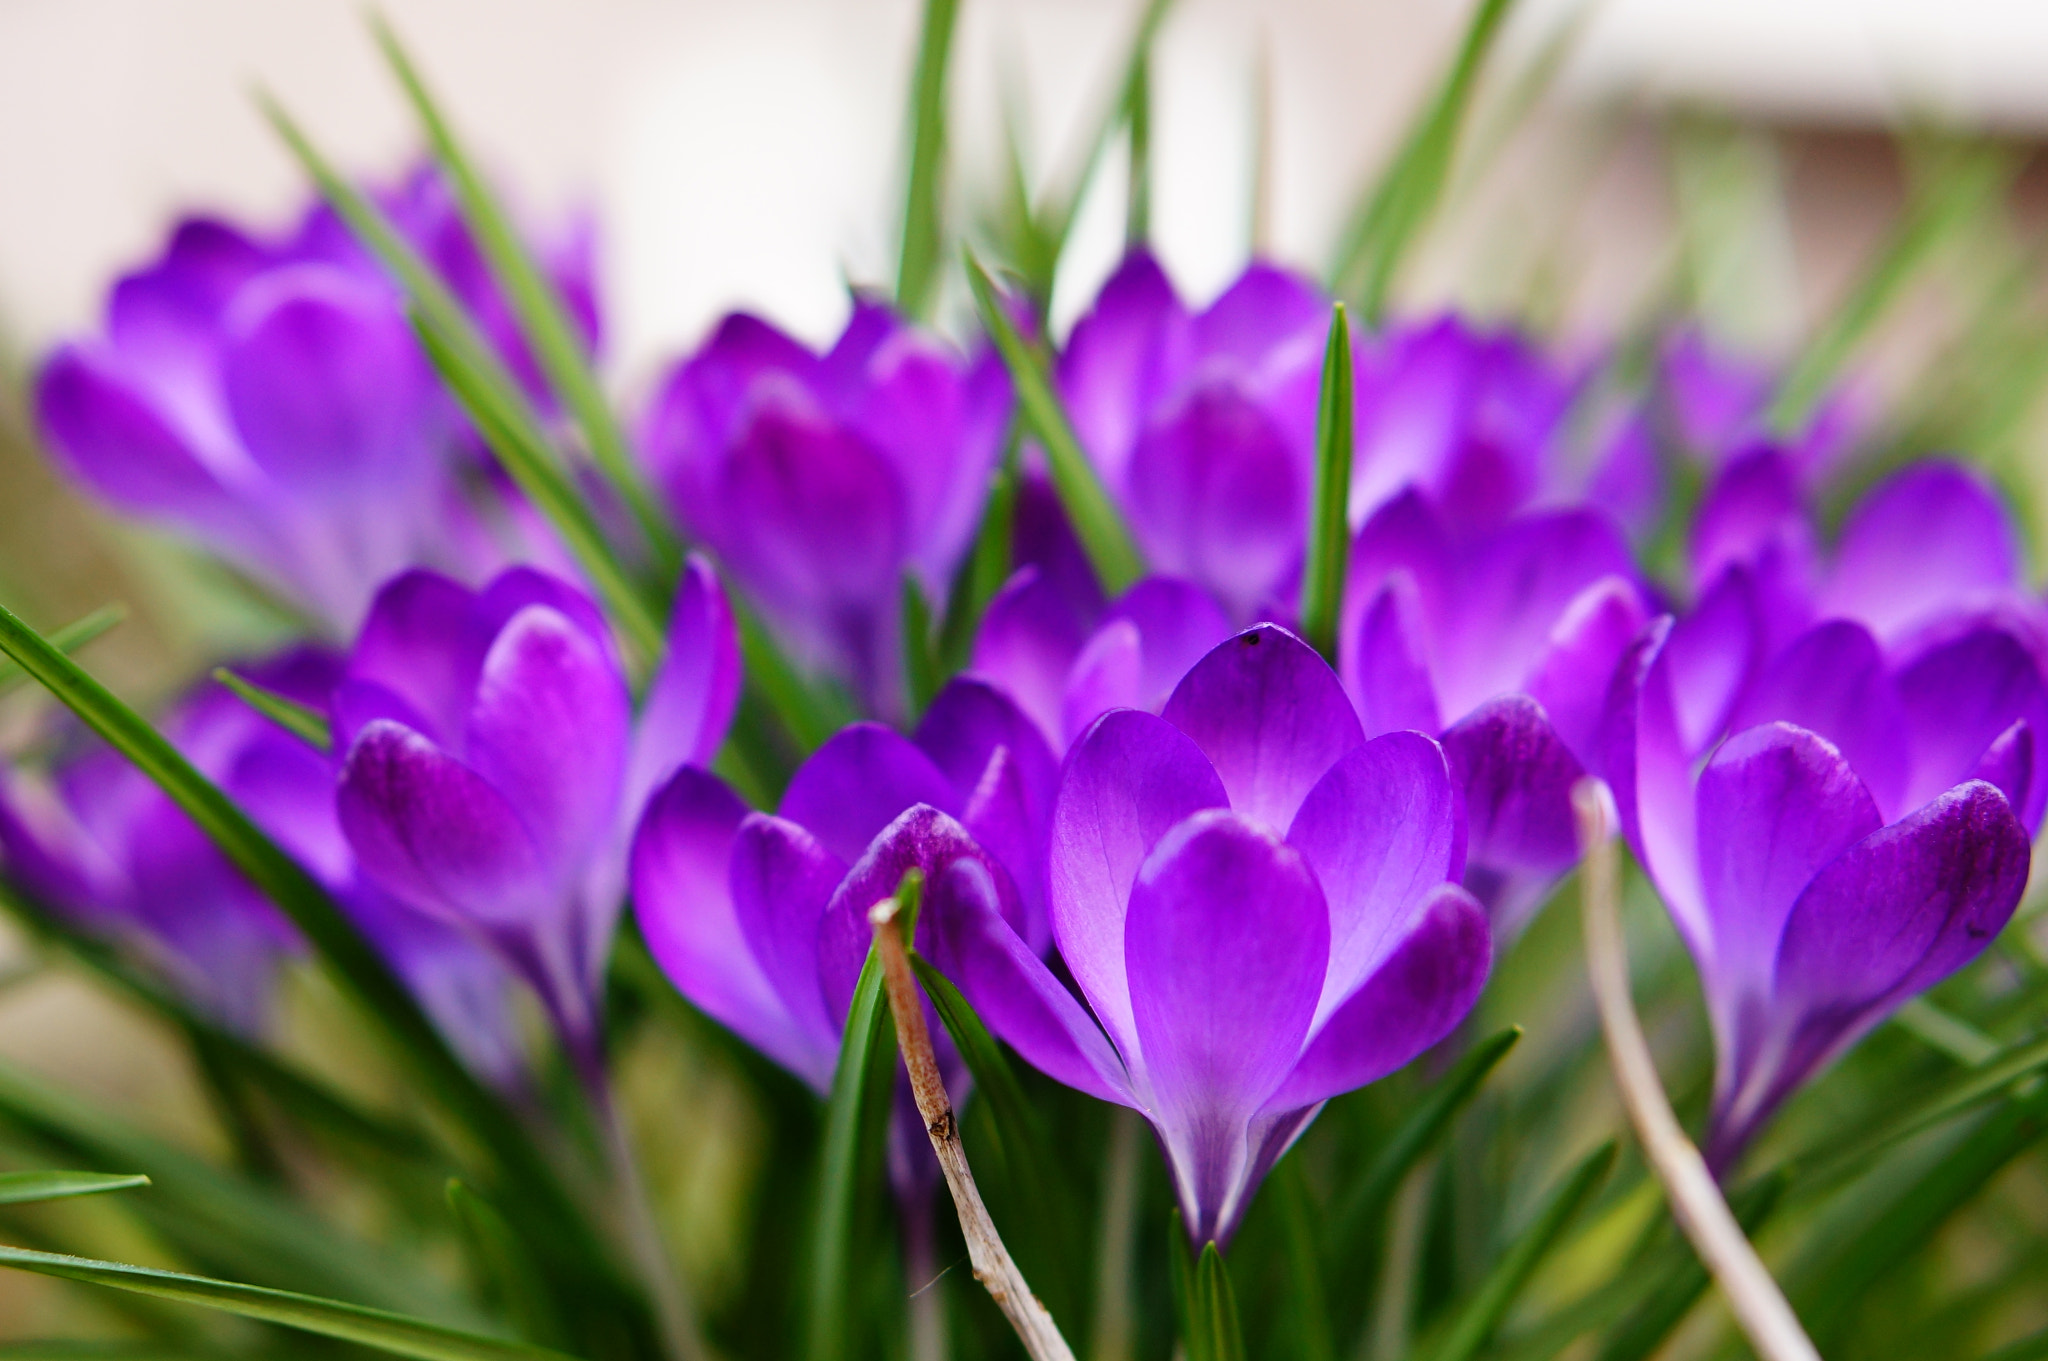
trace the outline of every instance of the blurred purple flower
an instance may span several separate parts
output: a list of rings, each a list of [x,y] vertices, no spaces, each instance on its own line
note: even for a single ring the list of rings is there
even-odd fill
[[[456,455],[472,440],[410,331],[398,292],[324,206],[315,206],[292,236],[265,241],[221,220],[193,217],[178,224],[161,259],[118,282],[109,299],[105,336],[63,344],[46,360],[35,385],[38,421],[61,465],[93,493],[122,509],[192,534],[340,634],[354,628],[378,583],[412,563],[486,572],[505,560],[456,478]],[[439,177],[424,170],[381,198],[519,366],[531,367]],[[587,236],[550,260],[577,316],[595,335]]]
[[[1192,582],[1222,602],[1239,623],[1255,617],[1300,565],[1313,485],[1315,423],[1322,353],[1330,318],[1329,302],[1313,285],[1277,268],[1256,262],[1204,312],[1190,313],[1153,257],[1138,251],[1127,258],[1074,329],[1058,365],[1058,386],[1081,442],[1128,519],[1146,560],[1159,572]]]
[[[679,765],[712,760],[736,705],[739,681],[738,642],[721,588],[706,563],[694,559],[686,571],[670,627],[668,656],[650,686],[636,725],[626,683],[602,619],[587,597],[560,580],[526,568],[507,571],[479,593],[425,570],[398,577],[378,594],[333,696],[335,742],[345,755],[338,797],[340,823],[367,877],[405,904],[482,938],[537,991],[579,1065],[595,1062],[601,977],[622,901],[627,840],[646,794]]]
[[[1049,862],[1052,932],[1082,996],[1077,999],[1014,928],[1003,879],[973,857],[939,867],[926,908],[932,960],[960,985],[983,1019],[1033,1064],[1065,1084],[1141,1111],[1159,1134],[1193,1241],[1228,1240],[1260,1180],[1330,1097],[1386,1076],[1444,1037],[1471,1008],[1491,962],[1485,913],[1454,880],[1463,864],[1463,819],[1443,751],[1429,738],[1405,731],[1366,741],[1336,674],[1291,633],[1263,624],[1224,642],[1187,674],[1160,715],[1119,709],[1098,720],[1067,759],[1053,816]]]
[[[906,573],[934,600],[943,600],[971,538],[998,459],[1010,402],[1008,384],[993,351],[968,360],[895,316],[884,304],[861,300],[838,343],[822,357],[752,315],[727,316],[702,348],[670,374],[644,421],[641,449],[690,533],[707,545],[807,666],[847,680],[870,713],[893,718],[905,710],[900,613]]]
[[[100,746],[60,769],[49,787],[12,774],[0,806],[0,845],[8,872],[39,898],[88,929],[145,953],[208,1012],[244,1033],[258,1033],[267,1018],[279,964],[302,949],[296,932],[167,796],[120,754]],[[520,1052],[506,997],[509,979],[495,961],[460,935],[395,903],[360,876],[335,818],[333,760],[270,722],[222,687],[209,683],[176,708],[163,725],[177,747],[320,880],[409,986],[467,1062],[494,1081],[510,1084],[521,1072]],[[323,707],[341,670],[338,658],[302,648],[239,671],[253,681],[299,702]]]
[[[1464,795],[1469,841],[1464,883],[1488,909],[1497,931],[1512,935],[1578,857],[1569,790],[1592,763],[1602,708],[1616,666],[1651,615],[1623,536],[1602,514],[1586,509],[1525,513],[1485,530],[1457,533],[1424,497],[1411,489],[1383,505],[1354,539],[1338,652],[1342,672],[1367,734],[1411,729],[1440,736],[1455,779]]]
[[[797,771],[775,814],[751,811],[716,775],[687,765],[650,802],[633,846],[632,881],[637,918],[656,958],[684,996],[824,1095],[831,1084],[846,1014],[872,936],[866,910],[895,891],[907,869],[920,867],[933,879],[957,860],[970,860],[989,879],[1007,926],[1042,950],[1050,938],[1043,899],[1045,852],[1058,765],[1033,723],[991,686],[962,678],[941,691],[912,739],[874,723],[855,724],[832,738]],[[920,922],[919,943],[928,943],[930,927]]]

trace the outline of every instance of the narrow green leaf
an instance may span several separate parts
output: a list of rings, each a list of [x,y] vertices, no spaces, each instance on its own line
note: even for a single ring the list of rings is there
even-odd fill
[[[1217,1245],[1213,1241],[1205,1245],[1194,1268],[1192,1325],[1200,1342],[1188,1339],[1190,1356],[1200,1355],[1208,1361],[1245,1361],[1246,1349],[1235,1293],[1224,1259]]]
[[[1185,1361],[1213,1361],[1211,1331],[1202,1325],[1198,1310],[1195,1260],[1190,1248],[1183,1215],[1176,1207],[1170,1215],[1168,1252],[1170,1283]]]
[[[338,173],[275,100],[258,96],[268,118],[342,220],[403,288],[413,309],[413,323],[432,362],[519,488],[548,519],[589,578],[624,637],[646,661],[660,656],[662,632],[656,610],[637,590],[591,510],[563,471],[540,417],[514,377],[444,283],[374,201]]]
[[[12,1173],[0,1173],[0,1205],[18,1204],[96,1194],[151,1185],[148,1176],[58,1171],[27,1171]]]
[[[843,694],[830,685],[813,683],[790,661],[756,611],[728,589],[728,596],[738,629],[746,678],[797,746],[799,757],[816,749],[854,717],[852,705]]]
[[[1141,52],[1133,67],[1127,88],[1124,120],[1128,135],[1129,156],[1125,240],[1128,249],[1142,247],[1150,240],[1152,187],[1151,113],[1152,107],[1150,53],[1146,50]]]
[[[947,92],[949,67],[959,0],[925,0],[914,74],[910,115],[911,143],[896,297],[898,308],[911,317],[928,320],[937,289],[943,253],[944,164],[947,144]]]
[[[1352,353],[1345,304],[1334,303],[1324,363],[1318,408],[1315,488],[1301,601],[1301,616],[1304,639],[1335,666],[1350,541],[1348,513],[1354,442]]]
[[[455,188],[463,219],[519,323],[521,334],[559,399],[573,416],[600,471],[630,511],[666,574],[680,564],[681,554],[675,531],[645,482],[629,450],[627,439],[593,371],[590,354],[561,296],[474,165],[389,22],[373,10],[370,25],[414,109],[436,157]]]
[[[1052,481],[1083,548],[1106,592],[1114,597],[1136,581],[1143,573],[1142,555],[1090,459],[1082,449],[1039,356],[1018,331],[986,271],[970,252],[965,259],[969,280],[984,327],[994,340],[1016,389],[1022,417],[1044,451]]]
[[[1376,325],[1381,318],[1393,280],[1407,253],[1434,212],[1449,179],[1461,128],[1479,76],[1514,0],[1479,0],[1451,67],[1381,176],[1363,193],[1342,236],[1332,277],[1333,291],[1358,301],[1365,320]]]
[[[977,533],[968,557],[952,584],[938,646],[941,666],[948,675],[964,670],[969,662],[976,634],[988,605],[1011,575],[1017,490],[1016,457],[1019,439],[1014,427],[1004,465],[993,475]]]
[[[459,1229],[474,1271],[522,1338],[541,1345],[556,1345],[566,1340],[549,1275],[497,1208],[460,1180],[451,1178],[446,1184],[446,1201]]]
[[[1425,1353],[1430,1361],[1469,1361],[1481,1352],[1535,1271],[1576,1214],[1606,1176],[1614,1161],[1616,1148],[1610,1140],[1580,1162],[1539,1211],[1535,1219],[1493,1267],[1474,1294],[1459,1308],[1434,1348]]]
[[[1298,1158],[1284,1157],[1274,1171],[1270,1193],[1279,1197],[1288,1268],[1288,1282],[1292,1296],[1287,1306],[1300,1361],[1335,1361],[1336,1354],[1321,1252],[1315,1231],[1316,1216]]]
[[[888,1117],[895,1037],[889,1026],[880,965],[871,948],[852,999],[828,1105],[812,1247],[806,1356],[812,1361],[838,1361],[852,1352],[851,1281],[856,1196]]]
[[[902,595],[902,625],[905,674],[912,716],[921,715],[942,685],[941,663],[930,603],[914,573],[906,573],[903,578]]]
[[[177,1301],[355,1343],[422,1361],[569,1361],[562,1353],[459,1331],[408,1316],[296,1293],[123,1264],[0,1246],[0,1266]]]
[[[250,681],[223,667],[213,670],[213,678],[275,724],[324,753],[332,751],[332,735],[327,717],[319,711]]]
[[[106,633],[126,619],[128,611],[124,605],[116,603],[104,606],[48,635],[50,644],[67,654],[74,653],[87,644]],[[29,678],[24,670],[10,659],[0,659],[0,696],[5,694]]]
[[[1980,1361],[2043,1361],[2048,1358],[2048,1330],[2043,1330],[2018,1340],[1983,1357]]]

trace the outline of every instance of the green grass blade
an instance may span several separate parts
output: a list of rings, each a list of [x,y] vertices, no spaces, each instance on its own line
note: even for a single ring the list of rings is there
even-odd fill
[[[925,0],[912,88],[910,165],[907,180],[896,296],[898,309],[915,319],[928,320],[937,291],[943,257],[943,236],[948,74],[959,5],[958,0]]]
[[[1479,78],[1514,0],[1479,0],[1450,68],[1385,171],[1361,197],[1343,234],[1332,275],[1333,291],[1358,301],[1363,318],[1374,325],[1382,318],[1390,287],[1407,253],[1434,212],[1449,180],[1461,129]]]
[[[1580,1162],[1545,1203],[1530,1226],[1522,1232],[1487,1275],[1475,1293],[1448,1324],[1436,1345],[1425,1353],[1429,1361],[1470,1361],[1482,1351],[1544,1258],[1560,1239],[1565,1229],[1607,1175],[1615,1158],[1616,1146],[1609,1141]]]
[[[1354,442],[1352,353],[1345,305],[1336,301],[1327,342],[1318,408],[1315,486],[1300,609],[1304,639],[1335,666],[1350,540],[1348,514]]]
[[[1013,433],[1004,465],[994,474],[970,554],[953,581],[940,634],[939,651],[941,666],[947,675],[967,668],[975,637],[988,605],[1012,573],[1017,481],[1015,458],[1018,440]]]
[[[1123,117],[1128,133],[1129,154],[1125,241],[1127,249],[1141,248],[1150,240],[1152,191],[1151,84],[1151,63],[1148,51],[1134,65],[1126,92],[1127,102]]]
[[[1119,594],[1143,575],[1143,557],[1091,461],[1080,445],[1040,356],[1022,336],[996,293],[994,282],[970,252],[965,259],[969,280],[981,318],[1000,353],[1014,385],[1024,422],[1043,448],[1054,487],[1097,576],[1109,596]]]
[[[464,222],[480,248],[493,277],[511,305],[523,337],[558,398],[574,418],[600,471],[628,508],[665,572],[681,564],[680,545],[673,527],[640,473],[624,432],[593,371],[591,357],[558,290],[534,258],[510,218],[478,171],[388,20],[373,12],[371,26],[458,198]]]
[[[332,736],[328,718],[316,709],[269,690],[223,667],[213,670],[213,678],[262,715],[323,753],[332,752]]]
[[[421,1361],[568,1361],[562,1353],[459,1331],[410,1317],[327,1299],[179,1273],[0,1246],[0,1266],[176,1301],[359,1344]]]
[[[1337,1361],[1320,1245],[1317,1240],[1315,1208],[1298,1159],[1283,1157],[1273,1174],[1269,1194],[1278,1196],[1285,1241],[1288,1283],[1292,1294],[1286,1307],[1292,1316],[1292,1334],[1300,1361]]]
[[[1246,1361],[1246,1350],[1236,1295],[1223,1257],[1215,1242],[1205,1245],[1194,1266],[1191,1284],[1191,1306],[1185,1339],[1190,1361]]]
[[[125,1175],[61,1171],[30,1171],[0,1174],[0,1205],[20,1204],[90,1195],[151,1185],[150,1178],[142,1175]]]
[[[540,1345],[553,1345],[566,1341],[551,1281],[530,1250],[496,1208],[459,1179],[449,1179],[444,1194],[475,1272],[521,1337]]]
[[[901,598],[904,669],[910,704],[908,714],[913,718],[923,713],[943,683],[938,645],[931,605],[914,573],[906,572],[903,578]]]
[[[520,489],[548,519],[588,577],[628,643],[647,660],[660,655],[663,633],[654,607],[637,589],[615,554],[596,517],[562,469],[539,416],[517,382],[438,275],[368,196],[340,175],[277,102],[265,96],[260,100],[270,121],[350,230],[398,282],[411,303],[415,328],[439,372]]]
[[[839,1361],[853,1352],[852,1287],[856,1199],[874,1155],[878,1154],[889,1111],[891,1086],[894,1076],[894,1037],[889,1025],[879,962],[871,949],[852,999],[828,1105],[811,1253],[806,1355],[810,1361]]]
[[[852,704],[833,686],[811,682],[783,652],[757,611],[728,587],[728,596],[739,634],[746,679],[798,747],[799,757],[814,750],[855,717]]]
[[[50,633],[47,638],[51,645],[68,654],[72,654],[126,620],[127,610],[124,605],[114,603],[102,607],[79,619]],[[4,695],[28,679],[26,672],[10,659],[0,659],[0,695]]]

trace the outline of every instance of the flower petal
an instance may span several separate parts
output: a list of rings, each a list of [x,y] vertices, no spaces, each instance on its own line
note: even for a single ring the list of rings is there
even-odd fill
[[[1091,629],[1093,616],[1076,608],[1069,596],[1034,565],[1021,566],[990,602],[976,636],[970,670],[1000,686],[1039,726],[1047,741],[1063,748],[1062,709],[1070,671]]]
[[[1577,837],[1571,804],[1571,789],[1586,772],[1559,737],[1541,706],[1524,696],[1512,696],[1486,703],[1444,733],[1443,749],[1464,802],[1469,840],[1465,881],[1503,935],[1517,931],[1550,888],[1578,859]]]
[[[1209,759],[1230,795],[1231,806],[1245,817],[1276,832],[1287,828],[1308,792],[1341,756],[1364,741],[1358,719],[1335,673],[1310,647],[1275,625],[1257,625],[1215,648],[1182,679],[1161,715],[1191,737]]]
[[[447,576],[417,568],[387,582],[374,598],[345,668],[347,681],[373,684],[404,703],[410,718],[425,735],[447,748],[459,748],[466,728],[470,704],[493,636],[480,619],[475,594]],[[357,725],[352,708],[337,698],[337,741],[343,748],[353,742]]]
[[[760,813],[748,813],[740,823],[731,846],[729,880],[734,915],[743,939],[810,1056],[806,1061],[828,1088],[843,1026],[845,1004],[828,997],[824,982],[825,920],[830,899],[846,873],[845,863],[794,822]]]
[[[1100,291],[1092,309],[1075,324],[1058,364],[1058,387],[1080,441],[1111,487],[1119,485],[1145,416],[1178,382],[1193,358],[1189,317],[1162,270],[1149,254],[1139,251],[1129,255]]]
[[[1203,360],[1228,359],[1247,371],[1299,361],[1303,348],[1309,360],[1319,359],[1330,320],[1330,303],[1313,283],[1293,272],[1256,260],[1193,322],[1193,345]]]
[[[693,554],[686,565],[669,623],[666,653],[647,690],[635,728],[623,807],[633,817],[649,793],[681,764],[709,766],[721,746],[735,711],[743,677],[737,629],[724,589],[706,559]]]
[[[1059,777],[1059,764],[1036,727],[1000,690],[970,678],[955,678],[934,699],[918,729],[916,743],[931,756],[958,793],[960,819],[975,841],[995,855],[1009,870],[1025,903],[1025,935],[1041,950],[1050,943],[1045,880],[1046,853]]]
[[[1773,549],[1795,552],[1802,560],[1810,558],[1812,533],[1805,495],[1798,473],[1787,456],[1775,446],[1761,445],[1728,462],[1694,518],[1691,549],[1693,581],[1701,583],[1713,582],[1730,565],[1753,564]]]
[[[1640,590],[1625,577],[1607,576],[1586,587],[1571,601],[1553,628],[1545,650],[1529,676],[1525,692],[1542,706],[1559,738],[1582,762],[1592,759],[1601,715],[1618,664],[1651,618]]]
[[[1994,625],[1980,625],[1928,648],[1902,666],[1897,677],[1913,764],[1901,808],[1917,808],[1975,773],[1991,745],[2016,722],[2025,721],[2036,736],[2048,732],[2048,690],[2033,654],[2009,632]],[[2030,832],[2039,828],[2048,787],[2034,779],[2013,808]]]
[[[1844,525],[1833,569],[1820,594],[1822,611],[1860,619],[1888,641],[1936,612],[1979,606],[2004,597],[2021,583],[2019,551],[2011,518],[1995,493],[1975,474],[1952,462],[1929,461],[1904,469],[1867,495]]]
[[[781,817],[801,825],[842,862],[853,863],[866,854],[871,841],[906,809],[922,802],[946,811],[959,808],[962,796],[930,756],[902,735],[877,723],[856,723],[833,736],[799,768],[785,792],[778,811]]]
[[[1346,683],[1361,718],[1363,732],[1375,735],[1404,729],[1433,733],[1442,727],[1432,678],[1429,671],[1423,608],[1414,579],[1404,571],[1388,578],[1342,641],[1340,656]]]
[[[1773,720],[1814,731],[1834,745],[1868,789],[1882,816],[1897,817],[1908,778],[1907,716],[1896,685],[1887,671],[1876,640],[1859,623],[1838,619],[1819,624],[1797,639],[1757,675],[1736,705],[1728,727],[1738,732]],[[1962,759],[1973,760],[1981,748]]]
[[[1266,1104],[1269,1111],[1294,1109],[1358,1088],[1396,1071],[1449,1035],[1471,1010],[1489,973],[1493,949],[1485,912],[1469,893],[1454,884],[1441,884],[1431,891],[1413,924],[1354,991],[1341,1001],[1309,1042],[1297,1066]]]

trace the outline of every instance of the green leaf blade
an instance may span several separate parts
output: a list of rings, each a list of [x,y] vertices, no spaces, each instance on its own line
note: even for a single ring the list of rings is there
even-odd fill
[[[912,318],[928,321],[937,292],[943,255],[944,162],[948,140],[946,103],[949,67],[960,0],[925,0],[912,88],[910,164],[906,187],[896,296],[897,308]]]
[[[879,960],[870,948],[850,1006],[828,1106],[810,1263],[806,1356],[812,1361],[840,1361],[852,1351],[851,1282],[856,1197],[868,1163],[867,1153],[878,1148],[889,1109],[889,1086],[894,1076],[894,1036],[889,1024]]]
[[[1301,615],[1304,639],[1334,665],[1337,660],[1337,634],[1341,619],[1349,543],[1348,508],[1355,436],[1352,352],[1345,306],[1340,300],[1333,304],[1318,405],[1315,487],[1301,602]]]
[[[126,619],[128,611],[124,605],[113,603],[93,611],[70,624],[52,631],[48,636],[50,644],[67,654],[76,652],[87,644],[108,632]],[[11,660],[0,659],[0,696],[5,694],[29,679],[25,671]]]
[[[14,1205],[77,1197],[148,1186],[152,1183],[147,1176],[64,1171],[29,1171],[12,1173],[0,1173],[0,1205]]]
[[[222,666],[212,671],[213,678],[262,715],[323,753],[332,753],[332,736],[329,721],[321,712],[250,681]]]

